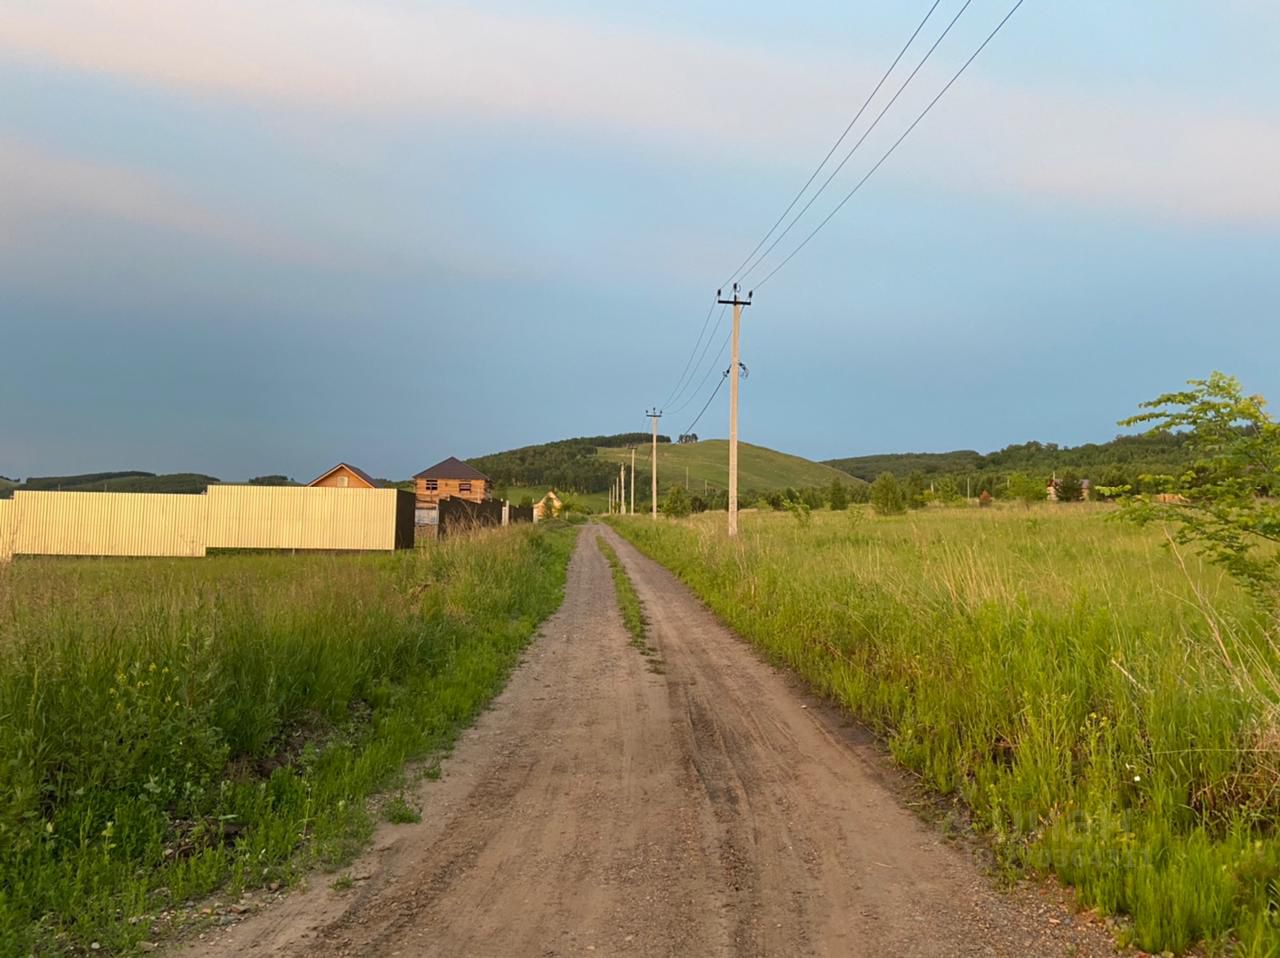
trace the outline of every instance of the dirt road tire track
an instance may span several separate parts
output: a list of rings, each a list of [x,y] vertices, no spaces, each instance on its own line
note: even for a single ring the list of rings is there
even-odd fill
[[[791,956],[1107,955],[1115,952],[1102,930],[1079,922],[1033,888],[1000,893],[972,859],[903,807],[884,759],[857,728],[752,653],[672,576],[601,525],[584,528],[570,566],[565,603],[546,624],[506,689],[445,762],[443,781],[421,784],[422,823],[380,827],[373,849],[351,872],[363,878],[346,893],[332,890],[325,876],[211,940],[192,943],[184,951],[197,955],[538,956],[598,955]],[[595,543],[601,535],[614,545],[641,598],[661,667],[632,647],[617,610],[609,568]]]

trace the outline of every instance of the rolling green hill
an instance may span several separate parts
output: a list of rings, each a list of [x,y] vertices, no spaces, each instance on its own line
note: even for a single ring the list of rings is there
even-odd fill
[[[858,480],[838,468],[755,445],[739,443],[739,490],[759,493],[788,488],[828,486],[836,477],[849,484]],[[663,489],[686,482],[686,469],[691,492],[701,492],[704,486],[709,489],[726,489],[728,482],[728,440],[705,440],[696,443],[680,444],[660,444],[658,448],[659,497]],[[645,444],[636,449],[637,497],[639,501],[641,485],[648,486],[651,445]],[[609,448],[597,451],[600,458],[617,463],[631,461],[629,449]]]
[[[631,463],[630,446],[636,446],[636,505],[649,508],[650,436],[638,433],[551,442],[469,459],[469,463],[492,478],[499,493],[517,503],[526,496],[536,500],[552,487],[583,507],[596,511],[605,510],[609,488],[618,475],[618,463]],[[852,484],[859,480],[830,466],[743,442],[739,447],[739,487],[743,495],[830,485],[834,478]],[[712,440],[677,445],[660,435],[658,447],[660,498],[674,485],[689,482],[689,491],[694,494],[727,490],[727,440]]]
[[[183,473],[160,475],[139,471],[107,472],[65,476],[28,477],[24,483],[0,482],[0,498],[7,498],[15,491],[66,491],[179,493],[194,494],[204,493],[208,485],[219,483],[217,478],[204,475]]]

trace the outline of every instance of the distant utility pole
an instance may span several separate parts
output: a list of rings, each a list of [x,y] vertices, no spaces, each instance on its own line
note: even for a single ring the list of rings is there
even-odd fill
[[[739,284],[733,283],[731,299],[721,298],[721,290],[717,290],[717,303],[733,306],[733,314],[730,377],[729,481],[728,500],[728,535],[733,538],[737,536],[738,484],[738,406],[740,355],[739,350],[741,309],[751,304],[752,292],[748,292],[747,298],[743,301],[739,294]]]
[[[658,490],[657,467],[657,427],[658,421],[662,416],[662,412],[655,407],[645,413],[651,418],[652,427],[651,476],[651,499],[652,517],[656,522],[657,516],[657,498]]]
[[[618,488],[619,498],[619,508],[618,510],[620,514],[626,514],[626,491],[625,468],[625,463],[619,463],[619,471]]]
[[[635,447],[631,446],[631,465],[630,500],[630,514],[634,517],[635,511]]]

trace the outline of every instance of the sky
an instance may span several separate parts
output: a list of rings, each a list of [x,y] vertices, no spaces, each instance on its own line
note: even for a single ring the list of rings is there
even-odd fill
[[[711,349],[696,347],[716,291],[782,212],[860,106],[933,1],[850,2],[494,0],[482,5],[398,0],[6,0],[0,10],[0,474],[14,477],[122,469],[204,472],[229,480],[280,472],[305,481],[343,459],[379,476],[403,478],[449,455],[466,457],[567,436],[647,430],[646,408],[664,407],[663,433],[685,432],[727,368],[720,313],[710,312]],[[1238,376],[1248,390],[1280,399],[1280,6],[1267,0],[1027,0],[967,72],[829,224],[757,292],[743,315],[741,439],[812,457],[1107,440],[1138,403],[1216,369]],[[1013,0],[972,0],[950,33],[809,212],[744,286],[752,288],[871,168],[1008,11]],[[944,0],[836,158],[858,138],[964,2]],[[727,435],[727,388],[717,393],[693,430],[705,438]]]

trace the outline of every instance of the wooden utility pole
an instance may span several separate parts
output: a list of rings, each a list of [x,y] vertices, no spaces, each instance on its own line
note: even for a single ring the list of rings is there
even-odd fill
[[[662,412],[655,408],[645,412],[651,418],[652,426],[651,474],[651,500],[652,518],[656,521],[658,512],[657,505],[658,484],[657,475],[657,427],[658,419],[662,417]]]
[[[737,460],[738,456],[738,405],[740,358],[740,329],[741,309],[751,304],[752,293],[748,292],[746,300],[740,299],[738,283],[733,283],[731,299],[721,298],[722,291],[717,290],[717,303],[733,306],[733,317],[731,346],[730,385],[729,473],[728,508],[728,536],[736,537],[738,529],[737,516],[738,502],[737,498],[738,480]]]
[[[631,465],[630,500],[630,514],[634,517],[635,511],[635,446],[631,447]]]

